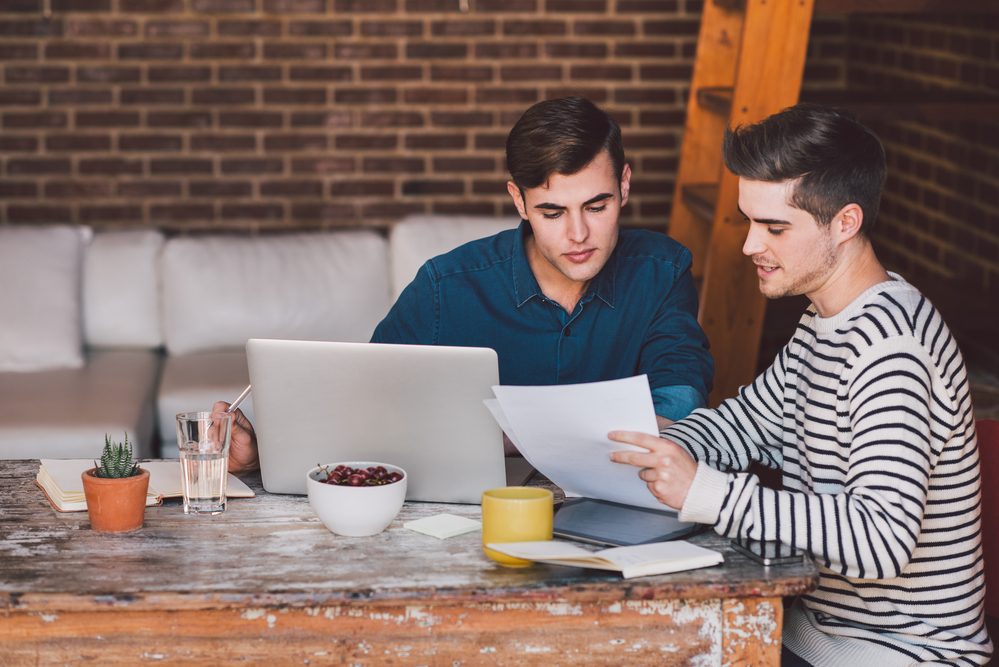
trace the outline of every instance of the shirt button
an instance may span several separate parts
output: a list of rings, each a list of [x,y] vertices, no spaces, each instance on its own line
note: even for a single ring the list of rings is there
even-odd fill
[[[566,337],[570,337],[571,335],[571,329],[570,327],[566,327],[564,330],[564,336]]]

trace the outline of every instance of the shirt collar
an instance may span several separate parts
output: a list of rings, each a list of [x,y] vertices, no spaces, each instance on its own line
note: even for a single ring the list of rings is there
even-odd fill
[[[530,224],[527,220],[522,220],[514,239],[513,258],[513,278],[516,301],[518,308],[535,296],[545,298],[530,267],[524,244],[525,237],[531,233]],[[587,303],[595,295],[613,309],[616,293],[617,259],[617,245],[605,265],[591,283],[579,303]]]

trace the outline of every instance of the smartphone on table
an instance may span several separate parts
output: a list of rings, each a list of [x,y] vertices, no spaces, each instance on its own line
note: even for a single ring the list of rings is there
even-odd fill
[[[737,551],[747,556],[756,562],[768,566],[802,563],[804,556],[803,551],[776,541],[762,541],[743,538],[736,538],[731,540],[732,547]]]

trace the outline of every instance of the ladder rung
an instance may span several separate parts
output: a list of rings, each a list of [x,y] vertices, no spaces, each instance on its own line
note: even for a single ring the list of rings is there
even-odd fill
[[[720,187],[716,184],[707,183],[705,184],[690,184],[682,186],[682,196],[684,204],[699,217],[711,224],[714,220],[716,205]]]
[[[698,105],[705,110],[727,117],[730,115],[733,93],[733,87],[703,87],[696,90],[696,97]]]

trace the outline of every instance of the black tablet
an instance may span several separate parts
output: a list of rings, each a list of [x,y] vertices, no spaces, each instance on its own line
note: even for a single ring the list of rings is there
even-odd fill
[[[689,536],[702,528],[702,524],[679,522],[676,511],[649,509],[589,498],[573,498],[565,501],[554,517],[553,536],[606,546],[628,546],[665,541]]]

